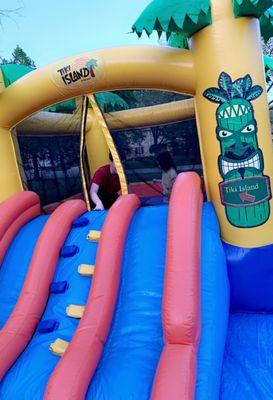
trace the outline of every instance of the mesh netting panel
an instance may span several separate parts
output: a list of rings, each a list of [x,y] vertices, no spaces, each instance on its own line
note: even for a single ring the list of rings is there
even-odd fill
[[[195,171],[202,175],[202,170],[196,123],[195,119],[193,119],[167,125],[129,130],[111,132],[124,166],[125,172],[131,193],[135,193],[144,198],[158,197],[162,196],[162,189],[159,183],[153,181],[161,179],[161,172],[156,163],[155,158],[157,154],[165,150],[169,151],[175,163],[178,172],[185,171]]]
[[[27,182],[25,182],[28,189],[34,191],[40,196],[42,205],[47,205],[55,202],[59,202],[65,199],[78,194],[82,192],[82,188],[80,168],[80,137],[78,133],[74,135],[67,135],[42,137],[36,136],[35,137],[19,136],[18,140],[23,167]]]

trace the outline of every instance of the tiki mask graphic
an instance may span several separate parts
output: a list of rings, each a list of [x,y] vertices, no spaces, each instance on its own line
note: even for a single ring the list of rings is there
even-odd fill
[[[263,154],[259,148],[257,136],[258,131],[253,108],[251,102],[259,97],[262,93],[263,89],[257,85],[253,86],[251,76],[247,75],[243,78],[238,79],[233,82],[230,76],[226,72],[221,72],[218,82],[219,88],[209,88],[203,93],[204,97],[212,102],[220,104],[216,111],[217,128],[216,129],[217,138],[220,144],[221,150],[221,154],[218,159],[218,167],[223,180],[219,185],[222,204],[225,206],[226,214],[229,221],[232,225],[243,228],[248,228],[261,225],[266,222],[270,214],[270,208],[269,201],[271,198],[270,181],[268,177],[263,174],[264,163],[263,162]]]

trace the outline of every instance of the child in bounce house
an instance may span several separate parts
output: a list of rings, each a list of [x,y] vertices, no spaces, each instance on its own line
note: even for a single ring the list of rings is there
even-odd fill
[[[162,171],[162,177],[161,181],[163,190],[164,198],[164,202],[169,202],[170,197],[173,185],[175,180],[177,176],[177,172],[176,167],[172,158],[169,152],[165,151],[160,153],[156,156],[156,161],[158,165]]]
[[[109,155],[110,163],[106,165],[99,168],[95,173],[92,180],[91,185],[90,193],[91,199],[94,205],[94,210],[101,210],[108,209],[112,206],[119,196],[119,192],[121,188],[119,178],[115,164],[114,164],[112,156],[110,152]]]

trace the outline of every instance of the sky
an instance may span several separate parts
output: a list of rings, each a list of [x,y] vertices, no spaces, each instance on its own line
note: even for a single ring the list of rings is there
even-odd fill
[[[132,25],[145,7],[149,4],[151,0],[0,0],[0,10],[19,9],[17,13],[10,14],[13,19],[2,17],[2,30],[0,27],[0,57],[10,58],[13,50],[17,44],[33,59],[37,66],[42,66],[65,57],[94,49],[124,45],[147,44],[157,44],[157,37],[154,33],[150,39],[145,35],[139,40],[136,34],[129,33]]]

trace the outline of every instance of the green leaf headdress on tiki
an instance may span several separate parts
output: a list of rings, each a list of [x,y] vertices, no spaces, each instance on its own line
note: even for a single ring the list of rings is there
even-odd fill
[[[223,180],[219,185],[222,204],[225,206],[226,214],[229,221],[232,225],[242,228],[248,228],[261,225],[266,222],[270,214],[270,208],[269,201],[271,197],[270,182],[269,178],[263,174],[264,165],[262,152],[259,148],[257,136],[257,123],[255,119],[253,107],[251,103],[261,95],[264,89],[257,85],[252,86],[252,79],[249,74],[232,82],[231,78],[227,73],[223,72],[219,75],[218,86],[207,89],[202,95],[210,101],[219,104],[216,113],[216,117],[217,125],[216,130],[217,138],[220,143],[221,149],[221,153],[218,159],[218,167]]]

